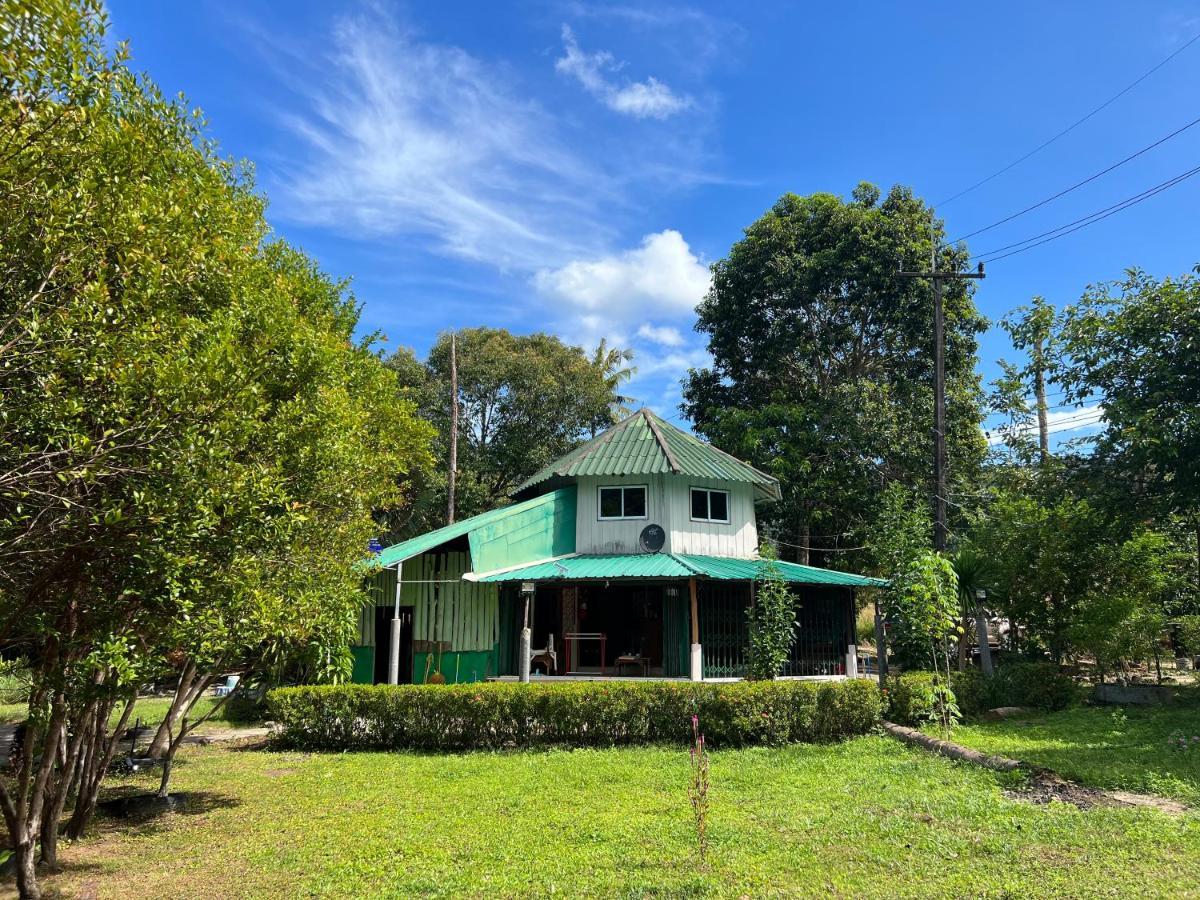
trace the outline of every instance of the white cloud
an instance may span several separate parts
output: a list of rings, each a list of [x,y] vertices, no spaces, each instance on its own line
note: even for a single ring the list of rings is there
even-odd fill
[[[643,323],[636,332],[637,336],[663,346],[676,347],[681,346],[684,342],[683,336],[677,328],[666,326],[656,326],[649,323]]]
[[[412,235],[432,240],[435,250],[501,267],[529,270],[594,251],[612,236],[601,224],[599,211],[615,202],[602,175],[583,157],[562,145],[556,123],[539,106],[520,96],[503,71],[486,65],[459,48],[418,42],[380,16],[342,19],[332,30],[330,57],[312,59],[306,76],[303,63],[294,61],[295,79],[311,108],[305,114],[286,117],[285,122],[301,139],[306,158],[291,166],[281,194],[283,215],[368,239]]]
[[[569,26],[565,25],[561,28],[565,54],[556,61],[556,70],[563,74],[573,77],[590,93],[614,111],[640,118],[664,119],[683,111],[693,105],[691,98],[678,95],[667,85],[652,77],[643,82],[636,81],[619,84],[607,77],[607,73],[618,72],[623,66],[607,51],[588,53],[582,50]]]
[[[589,260],[575,260],[560,268],[540,270],[535,276],[535,285],[542,294],[566,304],[576,313],[601,319],[616,327],[638,320],[644,320],[648,314],[664,318],[691,312],[707,291],[710,283],[710,271],[694,253],[678,231],[670,229],[644,237],[640,247],[617,254]]]

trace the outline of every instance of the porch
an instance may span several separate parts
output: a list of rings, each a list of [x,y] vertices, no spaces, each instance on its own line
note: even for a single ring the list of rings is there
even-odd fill
[[[738,680],[746,676],[749,638],[747,612],[754,598],[754,582],[692,578],[686,580],[619,578],[539,581],[503,584],[500,597],[498,680],[517,680],[520,676],[521,631],[527,623],[530,630],[530,678],[541,680]],[[851,586],[792,584],[797,619],[796,640],[780,676],[790,678],[834,679],[857,674],[857,649],[854,645],[855,599]]]

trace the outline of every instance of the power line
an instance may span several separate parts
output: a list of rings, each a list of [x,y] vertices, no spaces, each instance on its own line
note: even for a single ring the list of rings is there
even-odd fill
[[[1200,123],[1200,116],[1187,124],[1119,161],[1057,193],[991,224],[954,239],[950,243],[956,243],[987,232],[1056,200],[1090,183],[1159,146]]]
[[[1082,218],[1026,239],[972,256],[971,259],[993,262],[1021,253],[1070,234],[1142,202],[1200,173],[1200,165],[1140,193]]]
[[[935,204],[935,206],[941,207],[973,191],[1003,174],[1032,157],[1081,125],[1119,99],[1200,39],[1200,32],[1130,84],[1079,119],[1030,151],[1007,165],[948,198]]]

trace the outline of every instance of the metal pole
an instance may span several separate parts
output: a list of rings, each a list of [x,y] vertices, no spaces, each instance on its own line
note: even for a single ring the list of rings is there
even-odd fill
[[[399,684],[399,673],[401,630],[400,607],[402,580],[402,561],[396,563],[396,582],[394,604],[394,613],[390,633],[390,646],[388,683],[394,685]]]
[[[887,659],[886,634],[883,617],[880,610],[878,599],[875,600],[875,630],[877,661],[877,673],[881,689],[886,686],[886,679],[888,674]]]

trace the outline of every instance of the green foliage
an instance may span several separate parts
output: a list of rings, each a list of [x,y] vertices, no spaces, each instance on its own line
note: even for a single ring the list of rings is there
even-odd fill
[[[955,572],[949,559],[928,550],[909,562],[899,573],[885,599],[885,607],[890,625],[889,640],[891,647],[905,665],[918,666],[940,662],[948,639],[958,631],[958,590]]]
[[[867,539],[867,555],[870,565],[881,577],[892,578],[914,559],[924,553],[928,548],[933,528],[929,504],[923,500],[920,493],[894,481],[884,489],[875,523]]]
[[[1070,676],[1063,674],[1054,664],[1012,662],[997,668],[994,677],[986,678],[976,670],[950,673],[950,684],[959,709],[964,716],[975,718],[992,709],[1008,706],[1024,707],[1048,711],[1058,711],[1077,705],[1082,699],[1082,689]],[[887,686],[887,715],[890,720],[904,725],[917,726],[938,720],[938,688],[945,680],[945,675],[924,671],[910,671],[889,678]]]
[[[1139,270],[1130,270],[1123,282],[1092,287],[1079,301],[1064,311],[1059,337],[1063,352],[1054,377],[1069,390],[1068,398],[1103,403],[1105,428],[1095,440],[1097,457],[1109,464],[1110,470],[1137,482],[1142,504],[1187,516],[1194,527],[1200,519],[1200,417],[1195,416],[1196,398],[1200,396],[1200,368],[1196,364],[1196,335],[1200,333],[1200,278],[1192,274],[1158,280]]]
[[[929,209],[906,188],[895,187],[881,201],[879,189],[861,184],[850,201],[827,193],[782,196],[713,267],[712,287],[698,309],[698,330],[707,336],[712,366],[691,371],[684,388],[684,407],[699,431],[718,446],[780,477],[784,500],[762,514],[780,535],[795,545],[833,546],[833,534],[862,539],[872,534],[887,484],[919,485],[927,478],[929,421],[933,383],[931,286],[927,281],[897,277],[897,265],[928,266],[931,255]],[[985,323],[973,304],[969,282],[955,281],[946,286],[948,453],[952,477],[963,484],[982,460],[986,448],[980,431],[981,399],[975,368],[977,338]],[[964,244],[949,246],[942,239],[939,269],[965,268],[969,254]]]
[[[1176,637],[1180,650],[1184,655],[1189,654],[1200,657],[1200,615],[1187,615],[1179,617],[1176,632]]]
[[[747,611],[748,625],[748,678],[772,680],[779,674],[788,658],[794,643],[797,624],[795,609],[796,600],[778,565],[774,548],[765,541],[759,551],[766,564],[762,568],[760,578],[755,585],[753,602]]]
[[[619,392],[630,371],[625,365],[632,354],[602,344],[593,355],[548,334],[515,335],[503,329],[480,327],[455,332],[460,411],[456,492],[456,516],[462,519],[501,505],[524,479],[612,422],[613,411],[627,401]],[[396,374],[402,396],[418,402],[423,417],[437,426],[436,462],[430,470],[421,473],[412,513],[389,516],[390,538],[396,539],[445,525],[450,415],[450,334],[443,334],[422,363],[409,349],[401,348],[386,363]]]
[[[667,742],[682,746],[692,742],[692,715],[699,715],[707,743],[714,747],[834,740],[868,731],[878,722],[881,705],[878,687],[862,680],[818,684],[794,681],[705,684],[662,682],[573,683],[528,685],[500,683],[446,686],[416,685],[353,685],[283,688],[268,693],[269,716],[282,725],[285,745],[308,750],[420,749],[449,750],[560,746],[588,747]]]

